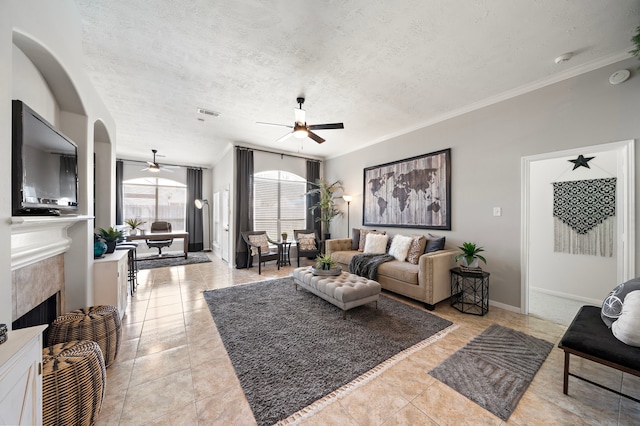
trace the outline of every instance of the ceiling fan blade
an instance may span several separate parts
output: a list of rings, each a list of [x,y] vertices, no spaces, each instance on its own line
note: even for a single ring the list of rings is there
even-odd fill
[[[157,163],[147,161],[146,163],[151,166],[157,165],[155,164]]]
[[[268,125],[273,126],[278,126],[282,127],[293,128],[293,126],[289,125],[280,124],[272,123],[260,122],[256,122],[256,124]]]
[[[338,129],[344,129],[344,127],[343,123],[332,123],[328,124],[321,124],[311,125],[307,126],[309,130],[317,130]]]
[[[308,137],[320,144],[324,142],[325,140],[316,134],[310,131],[308,131]]]
[[[305,117],[306,113],[305,110],[299,108],[295,108],[294,111],[295,117],[295,121],[298,123],[305,123]]]
[[[287,139],[292,136],[293,136],[293,133],[291,132],[289,132],[277,140],[276,139],[276,143],[282,142],[283,141]]]

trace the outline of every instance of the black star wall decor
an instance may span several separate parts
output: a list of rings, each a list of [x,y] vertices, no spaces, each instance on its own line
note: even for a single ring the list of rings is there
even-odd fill
[[[574,166],[572,170],[574,170],[582,166],[590,169],[590,167],[588,163],[589,161],[595,158],[596,157],[584,157],[583,155],[579,155],[577,159],[567,161],[574,163]]]

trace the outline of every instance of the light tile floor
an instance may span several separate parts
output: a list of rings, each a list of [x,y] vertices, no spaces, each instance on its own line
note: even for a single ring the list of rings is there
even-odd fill
[[[259,276],[256,268],[236,270],[214,256],[212,263],[139,271],[139,288],[131,299],[123,323],[123,340],[117,360],[107,371],[107,389],[98,425],[254,425],[255,421],[202,295],[202,291],[291,275],[294,266],[278,270],[270,261]],[[557,343],[565,331],[565,326],[493,307],[484,317],[461,314],[444,302],[438,305],[434,313],[454,322],[460,327],[438,341],[401,361],[370,382],[338,400],[301,423],[308,425],[421,425],[504,424],[501,420],[430,376],[427,373],[494,322]],[[507,423],[514,425],[554,424],[559,425],[625,425],[640,424],[640,405],[572,378],[568,397],[562,394],[563,352],[555,346]],[[572,356],[572,369],[585,372],[601,382],[634,395],[640,395],[640,379]]]

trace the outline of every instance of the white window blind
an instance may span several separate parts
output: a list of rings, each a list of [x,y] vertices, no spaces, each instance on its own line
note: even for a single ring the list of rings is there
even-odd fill
[[[287,232],[292,239],[294,229],[306,229],[306,223],[306,179],[289,172],[273,170],[254,174],[254,230],[265,230],[271,239],[280,240],[281,232]]]
[[[186,185],[171,180],[159,178],[134,179],[123,182],[123,209],[124,219],[138,218],[147,223],[142,227],[148,231],[153,221],[165,221],[170,222],[174,231],[184,231],[186,224]]]

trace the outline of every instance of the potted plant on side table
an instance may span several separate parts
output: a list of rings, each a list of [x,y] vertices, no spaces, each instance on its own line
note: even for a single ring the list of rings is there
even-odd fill
[[[482,247],[477,246],[477,244],[472,242],[464,242],[463,245],[458,247],[463,252],[456,255],[455,260],[456,262],[461,261],[460,270],[464,272],[482,272],[482,270],[479,266],[479,260],[483,261],[486,265],[486,259],[478,253],[485,251]]]
[[[100,227],[98,233],[103,240],[104,240],[107,245],[107,249],[106,253],[113,253],[115,250],[116,243],[123,238],[122,231],[117,230],[112,226],[106,229]]]

